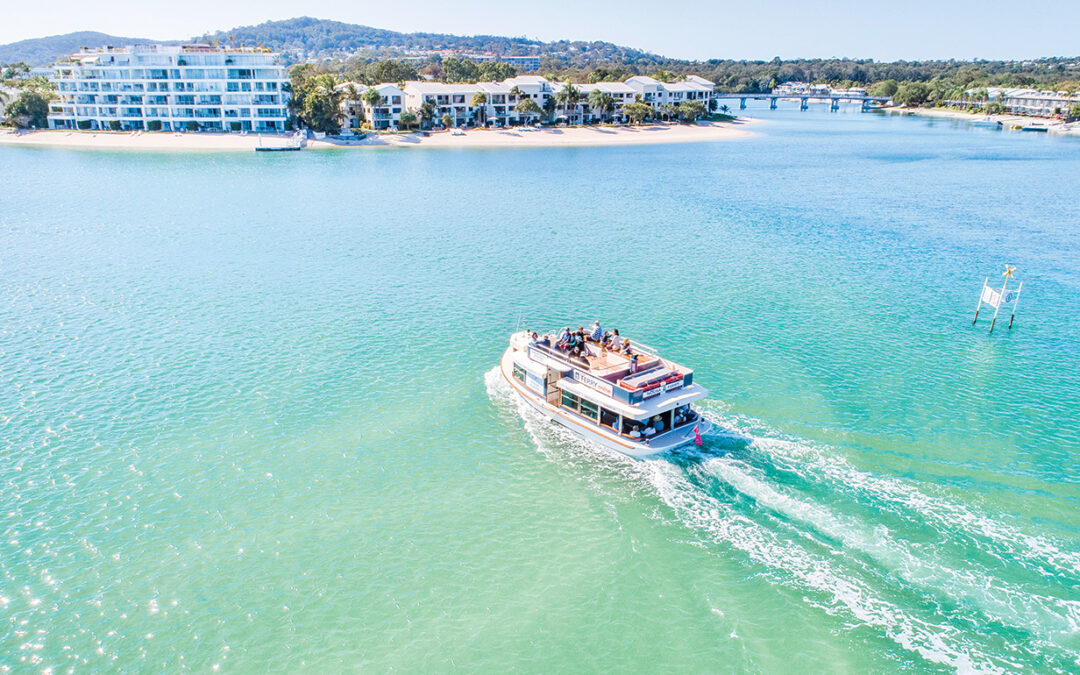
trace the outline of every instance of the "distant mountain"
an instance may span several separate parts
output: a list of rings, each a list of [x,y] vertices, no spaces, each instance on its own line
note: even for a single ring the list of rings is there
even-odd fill
[[[493,52],[500,55],[528,55],[551,56],[568,65],[588,65],[608,62],[652,64],[661,62],[661,57],[640,50],[603,42],[564,41],[542,42],[521,37],[479,36],[463,36],[435,33],[404,33],[354,24],[304,17],[278,21],[270,21],[252,26],[245,26],[196,37],[197,41],[241,42],[247,45],[263,45],[276,51],[301,51],[309,55],[339,55],[358,51],[395,52],[447,49],[475,52]]]
[[[583,67],[605,63],[618,63],[630,65],[656,65],[664,59],[648,52],[604,42],[566,41],[543,42],[522,37],[467,36],[433,33],[404,33],[354,24],[304,17],[278,21],[270,21],[194,37],[189,41],[208,42],[241,43],[248,46],[263,45],[274,50],[313,56],[344,55],[359,52],[374,52],[384,56],[400,55],[408,52],[446,49],[470,52],[491,52],[501,55],[536,55],[552,59],[553,65]],[[22,62],[35,66],[47,65],[76,51],[81,47],[118,46],[151,42],[179,43],[184,41],[158,41],[141,38],[120,37],[98,32],[83,31],[61,35],[25,40],[0,46],[0,64]]]
[[[13,63],[24,62],[32,66],[46,66],[58,59],[77,51],[81,47],[99,47],[111,45],[118,46],[136,43],[155,42],[145,38],[120,37],[93,31],[81,31],[67,34],[31,39],[0,45],[0,63]]]

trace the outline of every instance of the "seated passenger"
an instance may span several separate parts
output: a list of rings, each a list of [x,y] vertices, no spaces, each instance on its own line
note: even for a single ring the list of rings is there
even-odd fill
[[[558,338],[556,343],[556,347],[561,350],[564,350],[568,347],[570,335],[570,332],[568,326],[559,333]]]
[[[530,336],[529,346],[536,346],[539,342],[539,337],[536,332],[532,332]]]
[[[551,347],[551,342],[550,338],[547,334],[543,334],[545,335],[541,336],[537,343],[539,346],[546,347]]]
[[[642,434],[646,437],[651,437],[657,433],[655,429],[651,426],[646,426]]]
[[[625,354],[630,354],[632,350],[631,347],[630,342],[628,338],[624,338],[622,344],[622,352]]]
[[[611,351],[618,351],[621,346],[621,340],[618,329],[614,329],[610,335],[605,336],[605,342]]]
[[[634,425],[632,429],[629,434],[631,438],[641,438],[642,435],[638,425]]]
[[[591,340],[598,343],[602,341],[604,333],[598,320],[594,322],[590,336]]]
[[[663,421],[660,415],[656,415],[652,420],[652,426],[656,432],[660,432],[664,431],[665,426]]]

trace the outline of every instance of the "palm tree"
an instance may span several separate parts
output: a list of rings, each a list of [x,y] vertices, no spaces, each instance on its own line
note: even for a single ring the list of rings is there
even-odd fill
[[[588,103],[591,108],[600,112],[602,120],[606,118],[615,108],[615,102],[613,97],[609,94],[598,89],[594,89],[589,94],[588,99]]]
[[[542,109],[549,123],[553,121],[556,108],[556,102],[554,96],[548,96],[544,101]]]
[[[424,124],[430,124],[433,120],[435,116],[436,110],[435,104],[429,100],[425,100],[420,106],[418,110],[418,115],[422,128]]]
[[[570,109],[576,108],[581,99],[581,93],[571,82],[567,81],[562,89],[556,95],[556,99],[564,108],[567,114],[568,122],[570,117]]]
[[[515,111],[526,117],[526,119],[534,115],[538,116],[541,114],[542,110],[538,104],[531,98],[524,98],[515,105]]]
[[[399,118],[399,125],[406,130],[408,130],[417,123],[418,117],[412,110],[406,110],[401,112]]]
[[[471,98],[471,106],[477,109],[477,116],[479,119],[481,125],[486,125],[486,111],[487,97],[484,92],[478,92]]]
[[[678,110],[676,105],[669,103],[659,106],[660,110],[664,115],[667,120],[678,117]]]
[[[509,95],[513,98],[520,98],[523,94],[522,90],[515,84],[509,91]]]
[[[373,130],[376,126],[376,120],[377,116],[375,109],[384,103],[384,97],[373,87],[369,87],[364,92],[361,98],[371,110],[371,118],[368,122]]]
[[[373,87],[368,87],[362,96],[362,99],[372,108],[380,106],[383,102],[383,96]]]
[[[729,113],[730,109],[728,105],[725,104],[720,106],[720,111],[725,114]]]

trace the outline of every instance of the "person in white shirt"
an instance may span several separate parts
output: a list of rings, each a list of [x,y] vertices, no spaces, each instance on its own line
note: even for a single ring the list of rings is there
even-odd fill
[[[629,435],[633,438],[641,438],[641,433],[638,425],[634,425],[634,426]]]

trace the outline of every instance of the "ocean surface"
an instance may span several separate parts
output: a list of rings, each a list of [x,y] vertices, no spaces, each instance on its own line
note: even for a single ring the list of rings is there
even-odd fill
[[[183,155],[0,148],[0,667],[6,671],[435,672],[1079,672],[1080,650],[1080,141],[982,129],[968,123],[780,105],[753,108],[755,138],[702,144],[512,150],[391,150]],[[583,442],[520,409],[493,370],[512,330],[584,325],[596,318],[690,366],[711,394],[701,408],[718,425],[701,450],[637,462]],[[985,277],[1000,286],[1006,262],[1024,284],[1015,322],[972,316]]]

